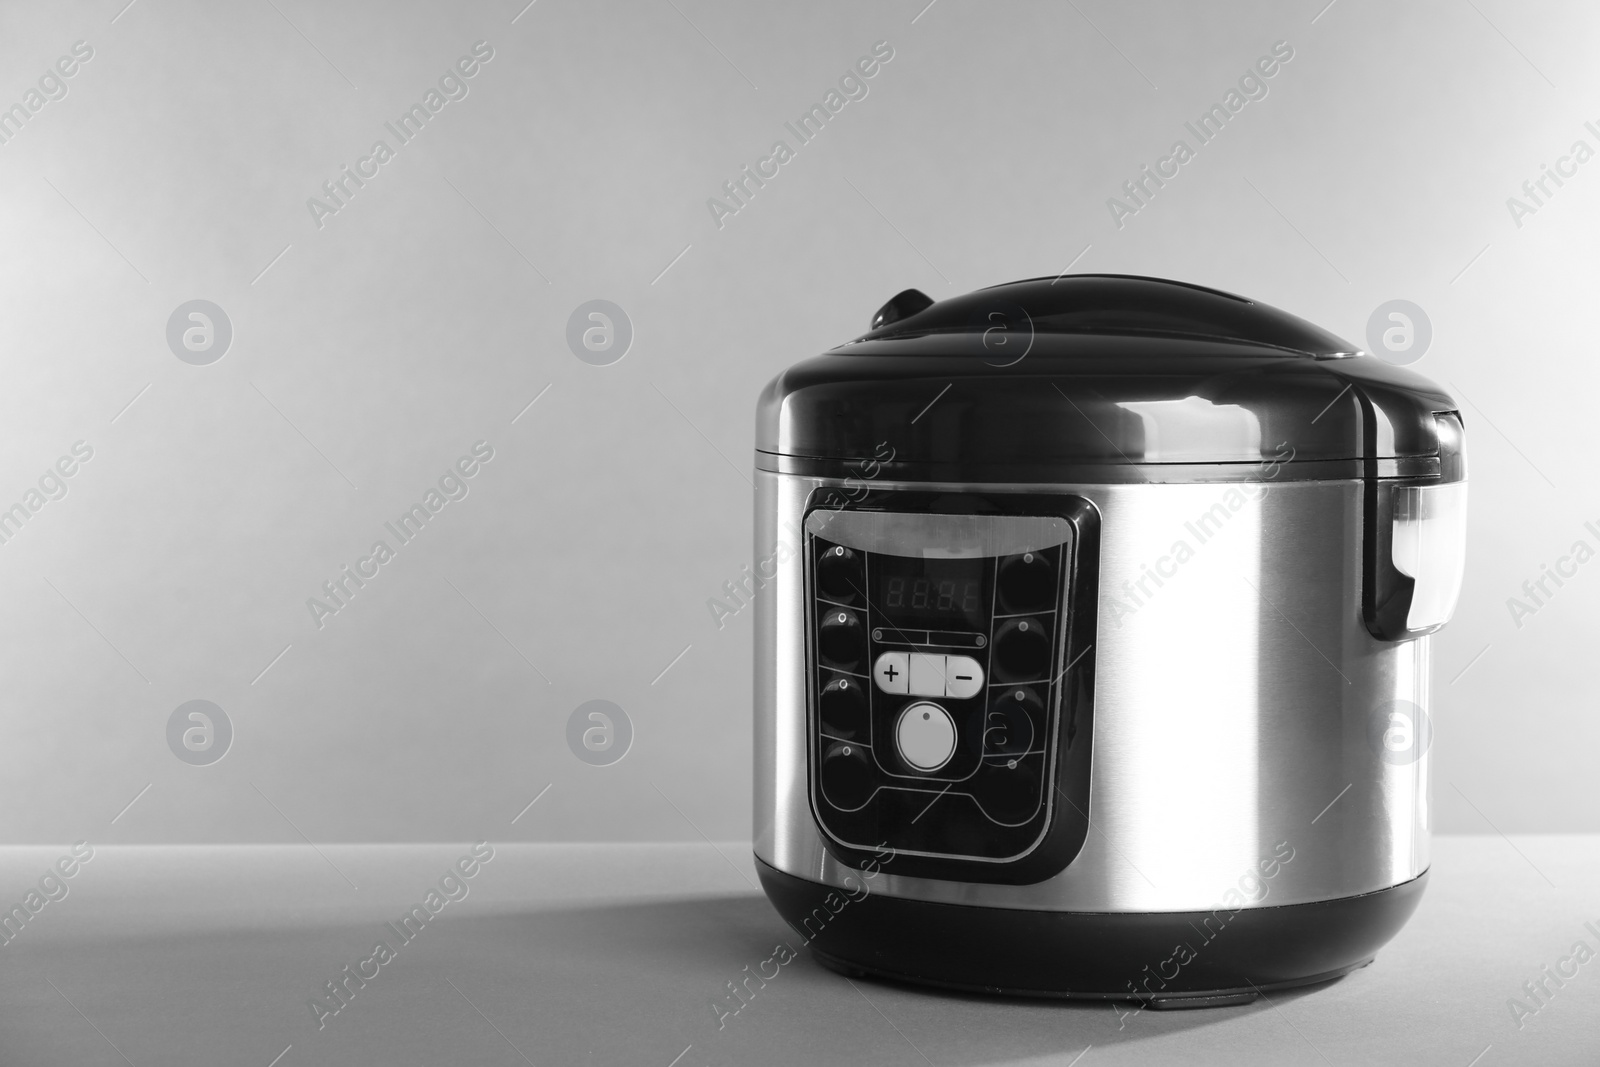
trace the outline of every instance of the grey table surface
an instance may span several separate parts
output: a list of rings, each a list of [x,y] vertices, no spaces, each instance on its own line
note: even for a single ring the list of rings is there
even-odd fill
[[[1600,962],[1571,958],[1577,941],[1599,950],[1600,878],[1600,835],[1437,838],[1431,884],[1415,918],[1371,966],[1333,983],[1241,1007],[1125,1016],[1108,1004],[1025,1001],[944,994],[870,981],[850,982],[816,965],[759,894],[746,844],[500,844],[469,880],[446,881],[428,920],[408,942],[389,929],[469,851],[469,845],[102,846],[68,878],[46,879],[67,848],[13,847],[0,850],[0,902],[37,908],[0,949],[0,1065],[115,1065],[612,1064],[688,1067],[706,1064],[1287,1064],[1600,1064]],[[754,971],[784,941],[802,950],[734,1016],[714,1008],[747,965]],[[369,975],[334,1015],[309,1006],[347,966]],[[1578,971],[1534,1002],[1523,989],[1547,967]],[[391,944],[392,958],[373,959],[380,938]],[[1512,997],[1534,1010],[1515,1018]]]

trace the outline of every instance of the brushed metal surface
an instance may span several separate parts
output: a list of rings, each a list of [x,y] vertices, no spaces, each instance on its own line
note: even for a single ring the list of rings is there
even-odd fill
[[[1398,700],[1428,709],[1428,638],[1393,644],[1374,640],[1362,625],[1360,595],[1361,483],[1353,480],[1273,484],[943,485],[880,482],[877,488],[1075,493],[1091,500],[1102,512],[1101,568],[1089,837],[1080,855],[1059,875],[1027,887],[897,877],[891,858],[883,867],[882,892],[925,900],[1051,910],[1122,911],[1196,910],[1231,901],[1262,907],[1364,893],[1407,881],[1428,867],[1429,753],[1406,759],[1384,749],[1384,714]],[[841,887],[850,870],[826,855],[807,797],[802,506],[813,490],[842,481],[756,471],[756,568],[767,584],[755,602],[755,853],[782,871]],[[1294,851],[1290,861],[1263,866],[1286,848]]]

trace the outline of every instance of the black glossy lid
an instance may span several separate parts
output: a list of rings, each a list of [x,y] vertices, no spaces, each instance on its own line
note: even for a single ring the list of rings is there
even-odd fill
[[[1382,362],[1334,335],[1283,311],[1233,295],[1179,282],[1120,275],[1074,275],[1009,283],[935,303],[915,289],[900,293],[876,314],[870,333],[784,371],[767,386],[758,404],[757,457],[768,469],[821,470],[818,465],[889,457],[900,475],[984,481],[1102,476],[1118,480],[1224,480],[1253,477],[1251,466],[1297,464],[1293,477],[1438,475],[1441,434],[1435,414],[1458,409],[1445,390],[1412,371]],[[1456,440],[1446,427],[1446,449]]]

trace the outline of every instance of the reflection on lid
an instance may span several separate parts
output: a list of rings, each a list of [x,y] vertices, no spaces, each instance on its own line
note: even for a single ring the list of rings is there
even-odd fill
[[[1231,404],[1216,404],[1202,397],[1191,395],[1178,400],[1124,401],[1119,406],[1138,415],[1143,423],[1143,460],[1148,462],[1215,461],[1223,455],[1243,460],[1259,459],[1261,455],[1261,427],[1256,414],[1245,407]]]

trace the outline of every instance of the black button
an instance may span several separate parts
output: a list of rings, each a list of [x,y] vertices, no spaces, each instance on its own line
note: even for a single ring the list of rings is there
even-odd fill
[[[866,749],[858,744],[839,742],[828,746],[824,753],[820,770],[820,785],[824,798],[835,808],[846,811],[859,809],[871,798],[878,784]]]
[[[823,599],[841,604],[854,604],[864,598],[864,577],[861,554],[843,546],[829,546],[822,544],[817,558],[816,579],[816,594]]]
[[[1024,618],[1007,620],[996,633],[993,655],[992,672],[996,681],[1017,682],[1044,680],[1051,662],[1051,637],[1048,623],[1038,618]]]
[[[1056,594],[1055,571],[1049,552],[1029,552],[1008,557],[1000,563],[998,574],[998,598],[1003,614],[1015,614],[1048,610],[1054,607]]]
[[[824,665],[842,670],[857,670],[866,658],[867,644],[864,629],[857,612],[837,609],[820,603],[818,609],[822,616],[819,628],[819,655]]]
[[[1038,814],[1042,807],[1039,757],[1010,759],[1003,763],[986,763],[973,784],[973,794],[978,804],[988,818],[1001,824],[1014,825],[1026,822]]]
[[[1020,686],[993,689],[981,738],[985,760],[1002,762],[1027,752],[1035,745],[1036,729],[1035,724],[1044,722],[1044,703],[1033,688]]]
[[[859,679],[835,678],[826,684],[820,695],[819,708],[821,730],[825,735],[846,740],[867,740],[868,724],[868,703],[864,685]]]

